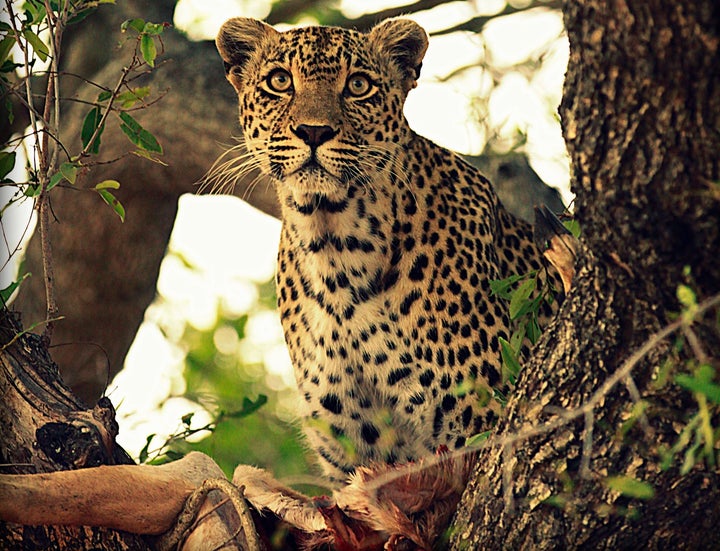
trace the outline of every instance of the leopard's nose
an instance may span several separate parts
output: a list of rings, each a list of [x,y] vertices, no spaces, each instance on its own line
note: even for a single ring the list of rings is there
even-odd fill
[[[292,132],[302,140],[302,141],[313,149],[332,139],[339,132],[328,125],[322,126],[308,125],[302,124],[295,128],[291,128]]]

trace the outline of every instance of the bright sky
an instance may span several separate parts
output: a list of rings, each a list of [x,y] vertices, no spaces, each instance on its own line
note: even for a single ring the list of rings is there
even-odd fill
[[[197,410],[193,424],[199,426],[207,421],[199,407],[177,396],[183,393],[182,365],[183,353],[166,340],[157,323],[171,334],[182,330],[182,324],[172,320],[185,320],[199,329],[214,327],[218,309],[238,315],[248,311],[255,299],[253,282],[264,282],[273,275],[279,228],[278,221],[263,215],[236,198],[183,196],[169,247],[202,270],[190,270],[175,256],[165,258],[157,285],[164,304],[151,306],[123,369],[107,390],[117,407],[121,431],[118,441],[131,453],[137,455],[149,433],[174,432],[182,415]],[[469,68],[448,79],[456,69],[476,64],[484,54],[499,69],[517,63],[560,35],[563,26],[560,15],[538,10],[525,16],[499,19],[485,27],[486,50],[472,33],[456,33],[432,38],[418,87],[410,94],[404,111],[414,130],[451,149],[465,153],[480,153],[485,142],[476,96],[488,94],[493,82],[478,68]],[[505,75],[490,97],[488,117],[491,127],[500,127],[502,135],[511,140],[519,127],[527,133],[526,149],[536,170],[544,180],[562,189],[566,203],[570,200],[567,190],[568,170],[555,109],[560,100],[562,81],[567,60],[567,45],[558,39],[545,57],[541,68],[529,78],[519,72]],[[226,18],[237,15],[263,18],[269,12],[269,3],[261,0],[179,0],[175,24],[197,38],[212,38]],[[293,385],[293,379],[277,316],[262,314],[251,319],[247,331],[261,346],[250,353],[260,350],[275,384]],[[472,2],[454,2],[412,17],[431,32],[465,20],[477,14],[480,7],[488,14],[503,8],[502,0],[476,0],[474,9]],[[388,0],[342,0],[341,7],[350,17],[387,6]],[[237,347],[238,343],[222,332],[215,335],[218,346]],[[218,235],[245,236],[234,241],[232,253]]]

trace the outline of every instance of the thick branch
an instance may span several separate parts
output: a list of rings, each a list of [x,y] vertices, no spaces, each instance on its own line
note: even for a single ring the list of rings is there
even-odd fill
[[[291,23],[301,15],[315,9],[322,9],[324,14],[323,24],[366,30],[386,18],[395,17],[433,8],[447,2],[447,0],[420,0],[410,5],[385,9],[377,12],[366,14],[354,19],[347,18],[338,10],[334,10],[327,7],[327,0],[317,0],[313,3],[302,0],[289,0],[282,2],[276,2],[266,20],[271,24],[282,23]]]
[[[562,6],[562,1],[558,0],[536,0],[520,7],[508,3],[504,9],[495,14],[475,17],[462,23],[443,30],[432,33],[435,36],[447,34],[462,31],[476,32],[477,33],[482,31],[488,22],[499,17],[510,15],[538,8],[545,8],[549,10],[559,10]]]
[[[32,475],[0,475],[0,488],[3,498],[0,502],[0,516],[2,520],[21,524],[40,525],[102,526],[142,534],[160,534],[168,530],[187,498],[196,486],[178,470],[187,464],[183,460],[158,467],[119,465]]]

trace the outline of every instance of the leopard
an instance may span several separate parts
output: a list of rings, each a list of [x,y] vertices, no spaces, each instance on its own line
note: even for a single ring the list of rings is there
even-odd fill
[[[416,87],[429,38],[423,27],[408,18],[388,19],[365,31],[325,26],[299,27],[281,31],[257,19],[235,17],[223,24],[215,41],[228,79],[237,93],[246,158],[244,166],[261,171],[276,187],[281,211],[281,229],[276,276],[278,311],[304,409],[301,420],[308,444],[315,452],[327,478],[343,481],[363,464],[405,464],[444,450],[463,449],[471,436],[491,429],[503,408],[498,396],[509,392],[509,383],[503,372],[501,342],[509,340],[513,329],[506,300],[491,291],[491,282],[536,270],[547,281],[554,277],[534,239],[531,225],[513,216],[503,207],[487,179],[461,157],[413,131],[403,113],[406,97]],[[558,304],[543,303],[543,316],[552,316]]]

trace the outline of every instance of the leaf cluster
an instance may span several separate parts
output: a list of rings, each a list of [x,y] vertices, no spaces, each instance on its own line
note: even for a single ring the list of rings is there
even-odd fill
[[[667,470],[680,462],[680,474],[685,475],[702,462],[711,469],[718,466],[720,442],[720,376],[718,372],[720,360],[708,353],[693,326],[697,323],[698,302],[697,294],[691,285],[683,283],[677,286],[676,296],[681,307],[678,317],[683,323],[683,332],[675,340],[670,354],[659,370],[655,382],[656,388],[660,389],[671,383],[690,393],[696,403],[696,409],[680,428],[676,440],[672,445],[659,447],[661,469]],[[709,323],[716,333],[720,334],[720,311],[715,320]],[[685,268],[685,277],[689,279],[690,269]]]
[[[543,283],[539,280],[539,271],[535,270],[524,274],[516,274],[504,279],[490,281],[490,293],[508,302],[508,314],[514,329],[509,341],[500,337],[501,352],[503,368],[503,380],[514,385],[520,372],[522,359],[529,345],[534,345],[540,337],[542,330],[540,324],[541,309],[544,303],[552,304],[555,299],[556,290],[548,280]],[[505,398],[499,394],[495,395],[504,403]]]
[[[0,212],[0,225],[10,205],[27,200],[32,200],[37,210],[42,212],[50,193],[59,187],[76,186],[79,177],[101,161],[99,157],[102,135],[109,120],[113,120],[135,148],[131,153],[158,162],[163,149],[153,134],[143,127],[131,113],[136,110],[148,108],[154,101],[149,87],[133,85],[133,81],[155,67],[157,59],[163,50],[161,35],[167,25],[136,19],[125,22],[120,29],[135,43],[130,59],[112,89],[88,81],[88,85],[101,89],[96,98],[90,103],[80,131],[81,149],[72,153],[60,139],[62,102],[78,99],[60,97],[61,80],[70,77],[59,70],[63,34],[68,27],[81,22],[101,4],[114,4],[114,0],[49,1],[29,0],[22,4],[21,13],[15,11],[15,2],[5,0],[3,9],[8,15],[8,21],[0,21],[0,99],[5,107],[3,124],[12,125],[19,108],[25,110],[31,125],[24,135],[10,137],[0,152],[0,186],[15,188],[15,192]],[[125,216],[125,209],[115,193],[121,187],[117,180],[105,180],[86,189],[96,193],[122,221]],[[5,290],[3,297],[9,296],[8,291],[16,289],[22,277]],[[49,248],[43,250],[44,262],[51,264]],[[16,173],[27,174],[27,181],[18,180]],[[23,157],[29,158],[25,167],[17,166]],[[40,233],[45,233],[44,220],[41,216]],[[26,149],[26,155],[19,155],[20,149]],[[8,251],[8,258],[16,252]]]

